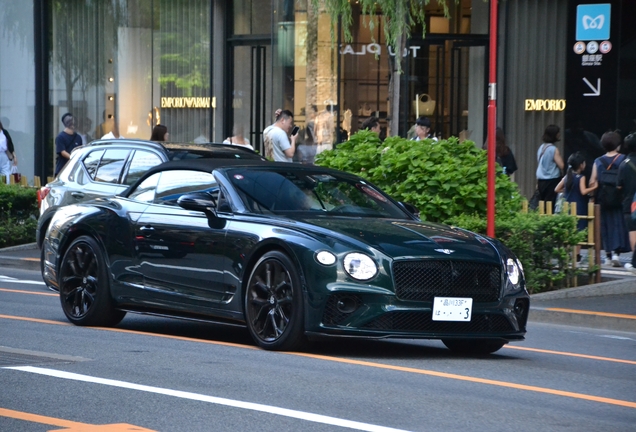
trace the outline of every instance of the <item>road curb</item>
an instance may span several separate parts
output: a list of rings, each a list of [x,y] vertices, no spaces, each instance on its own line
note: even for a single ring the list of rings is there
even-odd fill
[[[591,312],[582,313],[575,311],[565,312],[563,311],[549,310],[553,308],[531,307],[529,317],[529,322],[538,322],[576,326],[617,331],[622,331],[636,333],[636,320],[627,318],[613,317],[600,315],[596,315]]]
[[[26,270],[40,271],[40,260],[33,258],[24,258],[12,257],[0,256],[0,265],[5,265]]]
[[[531,295],[531,306],[533,301],[552,300],[572,298],[592,297],[612,295],[619,295],[636,293],[636,279],[630,278],[593,284],[579,287],[569,288],[534,294]]]

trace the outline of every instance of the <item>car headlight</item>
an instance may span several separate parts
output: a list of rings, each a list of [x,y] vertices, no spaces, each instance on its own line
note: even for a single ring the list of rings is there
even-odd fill
[[[349,253],[344,258],[343,262],[345,271],[353,278],[359,280],[367,280],[372,278],[378,273],[378,268],[374,260],[362,253]]]
[[[508,257],[506,265],[508,277],[510,281],[513,285],[518,285],[521,278],[521,273],[522,271],[520,267],[520,263],[518,261]]]

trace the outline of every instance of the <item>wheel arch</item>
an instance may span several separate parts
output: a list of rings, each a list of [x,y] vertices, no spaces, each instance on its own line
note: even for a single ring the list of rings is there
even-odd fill
[[[247,284],[249,280],[249,277],[257,262],[262,256],[271,251],[278,251],[287,255],[295,265],[299,276],[303,293],[305,293],[307,289],[307,285],[303,269],[299,259],[292,247],[287,243],[277,239],[271,239],[273,240],[266,241],[257,246],[248,259],[242,274],[241,283],[241,304],[243,304],[245,300],[245,296],[247,292]],[[245,310],[243,310],[243,314],[245,314]],[[304,301],[306,304],[306,297]]]

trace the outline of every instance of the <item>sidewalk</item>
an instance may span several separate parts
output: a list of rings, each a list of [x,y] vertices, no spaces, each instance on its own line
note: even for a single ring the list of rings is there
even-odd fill
[[[609,264],[603,264],[601,270],[603,279],[607,281],[602,283],[535,294],[531,295],[531,303],[529,321],[571,325],[636,333],[636,275],[622,268],[614,267]],[[40,252],[35,243],[20,246],[0,249],[0,266],[6,266],[36,271],[40,271]],[[621,263],[631,262],[631,253],[620,255]]]

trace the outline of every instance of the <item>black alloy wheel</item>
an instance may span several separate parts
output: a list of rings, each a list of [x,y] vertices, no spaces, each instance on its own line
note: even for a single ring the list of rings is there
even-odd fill
[[[443,339],[442,341],[446,347],[455,352],[463,354],[474,355],[485,355],[493,353],[502,348],[506,343],[508,342],[500,339]]]
[[[249,278],[245,299],[245,312],[248,329],[256,343],[263,348],[273,350],[297,350],[303,347],[306,341],[303,322],[303,300],[300,279],[293,263],[287,255],[278,251],[271,251],[262,256],[254,267]]]
[[[84,326],[113,326],[119,323],[125,316],[125,312],[115,309],[111,298],[105,261],[99,245],[92,237],[82,236],[73,241],[62,259],[59,276],[60,299],[63,310],[68,320],[74,324]]]

